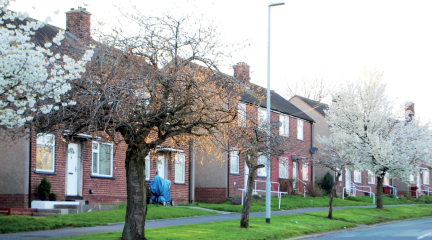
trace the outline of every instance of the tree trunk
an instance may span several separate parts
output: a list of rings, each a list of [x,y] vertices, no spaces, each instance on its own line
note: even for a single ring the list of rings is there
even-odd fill
[[[145,177],[145,156],[142,158],[143,152],[128,146],[128,149],[126,153],[126,166],[127,188],[127,209],[125,221],[125,224],[122,235],[123,240],[139,239],[140,240],[145,239],[145,219],[147,212],[146,194]]]
[[[377,179],[378,177],[377,190],[377,208],[382,209],[384,209],[383,204],[383,177],[378,176]]]
[[[333,207],[334,197],[336,196],[336,192],[337,186],[339,182],[338,180],[341,175],[341,173],[337,173],[336,179],[334,184],[331,190],[329,206],[329,212],[328,217],[329,219],[333,219],[333,214],[332,216],[333,211]]]
[[[252,192],[254,184],[256,168],[250,166],[249,171],[247,188],[245,196],[243,203],[243,207],[242,212],[240,226],[242,228],[248,228],[249,224],[249,220],[250,210],[252,198]]]

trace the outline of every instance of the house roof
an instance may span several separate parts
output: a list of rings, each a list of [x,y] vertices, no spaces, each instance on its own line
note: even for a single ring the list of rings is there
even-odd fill
[[[325,116],[325,114],[324,110],[328,108],[328,105],[314,100],[310,99],[297,95],[296,95],[292,98],[297,97],[303,101],[307,104],[312,108],[313,108],[317,111],[324,116]]]
[[[274,91],[271,91],[271,110],[277,111],[282,113],[296,117],[305,120],[312,122],[316,122],[312,118],[299,109],[287,100]],[[241,101],[256,105],[262,107],[267,108],[267,89],[259,86],[255,84],[250,83],[241,97]]]

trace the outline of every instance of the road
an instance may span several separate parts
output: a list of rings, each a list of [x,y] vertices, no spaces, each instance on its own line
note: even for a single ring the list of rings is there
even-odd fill
[[[352,231],[348,231],[330,234],[324,234],[323,236],[311,238],[306,238],[308,239],[331,240],[340,239],[361,240],[366,239],[402,239],[417,240],[423,239],[425,240],[432,239],[432,218],[423,218],[423,219],[400,221],[402,222],[381,224],[376,226],[372,226],[362,227],[358,229]]]

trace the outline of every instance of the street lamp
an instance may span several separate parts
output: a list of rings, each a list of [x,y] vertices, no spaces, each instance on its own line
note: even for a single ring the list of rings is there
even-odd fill
[[[271,107],[270,94],[270,29],[271,11],[271,7],[285,5],[282,1],[281,3],[270,3],[268,6],[268,48],[267,71],[267,119],[268,123],[267,130],[267,168],[266,191],[266,223],[270,223],[271,215],[271,194],[270,171],[270,147],[271,125],[271,118],[270,111]]]

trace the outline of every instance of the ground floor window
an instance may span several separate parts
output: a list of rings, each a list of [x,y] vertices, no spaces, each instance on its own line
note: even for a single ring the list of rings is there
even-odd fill
[[[354,182],[358,183],[362,183],[361,172],[356,170],[354,172]]]
[[[371,184],[375,184],[375,178],[376,180],[375,175],[375,174],[371,171],[369,169],[368,174],[368,183]]]
[[[175,183],[185,183],[185,155],[183,154],[176,154],[175,157]]]
[[[148,154],[145,158],[145,168],[146,180],[150,180],[151,168],[150,154]]]
[[[428,185],[429,185],[430,179],[430,174],[429,170],[424,170],[423,173],[423,184]]]
[[[55,170],[55,135],[53,134],[41,133],[37,135],[36,160],[36,170],[39,171],[50,172],[54,172]]]
[[[279,160],[279,178],[286,179],[290,178],[289,177],[289,159],[284,157],[280,157]]]
[[[230,154],[230,173],[237,174],[239,174],[239,158],[238,151],[231,151]]]
[[[260,177],[266,177],[267,175],[267,157],[264,155],[260,155],[258,159],[258,164],[263,164],[266,166],[262,168],[259,168],[257,171],[257,175]]]
[[[92,142],[92,174],[94,175],[107,176],[111,177],[113,176],[112,172],[113,164],[113,144],[109,143],[105,143],[95,142],[96,141]]]

